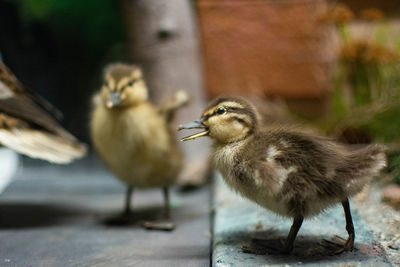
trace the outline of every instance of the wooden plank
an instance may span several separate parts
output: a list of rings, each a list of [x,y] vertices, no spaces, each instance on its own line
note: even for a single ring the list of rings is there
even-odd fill
[[[18,174],[14,183],[9,186],[0,199],[0,266],[7,266],[208,266],[210,259],[209,189],[205,188],[186,194],[175,191],[171,194],[172,208],[172,215],[178,227],[172,232],[160,232],[148,231],[134,225],[119,227],[104,224],[105,219],[118,213],[122,210],[124,187],[106,171],[97,161],[85,160],[69,166],[57,166],[36,162],[26,165]],[[160,190],[135,191],[133,202],[133,209],[138,219],[154,218],[162,214],[162,195]]]

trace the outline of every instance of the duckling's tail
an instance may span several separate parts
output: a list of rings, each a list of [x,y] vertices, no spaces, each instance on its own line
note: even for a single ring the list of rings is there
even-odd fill
[[[342,174],[346,176],[348,180],[347,189],[349,195],[353,195],[359,193],[363,188],[373,177],[377,176],[382,169],[386,166],[386,157],[385,152],[387,148],[385,146],[377,144],[373,144],[363,148],[352,151],[348,156],[348,160],[345,168],[342,169],[343,173]]]

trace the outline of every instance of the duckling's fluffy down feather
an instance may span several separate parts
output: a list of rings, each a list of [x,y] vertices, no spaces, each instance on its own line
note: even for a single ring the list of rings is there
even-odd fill
[[[327,138],[287,131],[276,130],[260,131],[254,136],[243,141],[222,146],[217,145],[214,155],[214,162],[224,177],[228,185],[241,194],[262,206],[282,215],[291,217],[300,216],[306,217],[315,215],[334,204],[339,203],[348,197],[360,192],[366,183],[380,171],[386,164],[384,147],[379,145],[373,145],[357,150],[349,150],[345,147]]]
[[[166,186],[172,184],[177,177],[182,167],[183,157],[182,153],[177,143],[175,136],[166,121],[150,103],[144,103],[137,106],[116,110],[109,110],[99,103],[93,111],[91,125],[92,139],[96,148],[110,170],[120,179],[126,183],[136,187],[153,187]]]

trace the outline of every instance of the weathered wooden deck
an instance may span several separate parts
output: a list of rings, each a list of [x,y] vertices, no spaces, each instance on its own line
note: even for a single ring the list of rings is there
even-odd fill
[[[339,206],[329,210],[324,214],[313,219],[305,221],[299,233],[293,256],[255,255],[242,253],[241,246],[248,244],[253,237],[269,239],[284,238],[290,227],[290,220],[278,217],[247,201],[228,190],[221,180],[217,178],[213,188],[207,187],[185,194],[174,189],[171,196],[173,209],[172,214],[178,228],[172,232],[162,232],[145,230],[133,224],[124,226],[113,226],[106,223],[107,219],[121,212],[125,187],[113,178],[97,160],[92,158],[83,160],[68,166],[58,166],[30,160],[24,160],[24,165],[18,172],[14,181],[0,197],[0,266],[214,266],[397,266],[400,262],[393,262],[393,257],[388,257],[388,247],[381,244],[373,231],[380,228],[376,225],[371,226],[359,213],[356,205],[352,205],[353,216],[356,229],[356,252],[333,256],[321,248],[322,238],[329,239],[334,233],[346,237],[345,225],[343,212]],[[161,215],[162,197],[160,190],[135,191],[133,202],[134,211],[137,219],[151,219]],[[393,256],[397,250],[391,250]]]
[[[106,219],[119,213],[122,209],[124,187],[115,179],[95,160],[84,160],[69,166],[58,166],[29,161],[18,173],[15,180],[0,197],[0,266],[186,266],[210,266],[210,190],[206,187],[188,194],[173,191],[171,197],[173,218],[177,225],[176,230],[172,232],[148,231],[134,225],[122,226],[111,226],[105,223]],[[162,195],[160,190],[147,190],[134,192],[133,205],[138,220],[155,218],[162,213]]]

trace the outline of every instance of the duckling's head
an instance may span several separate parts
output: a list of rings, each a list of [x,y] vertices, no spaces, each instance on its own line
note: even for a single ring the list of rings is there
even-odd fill
[[[104,80],[101,92],[103,102],[107,108],[126,107],[139,104],[142,102],[147,101],[148,97],[148,93],[146,85],[143,79],[142,72],[138,66],[119,63],[111,64],[104,69]]]
[[[202,132],[183,138],[182,141],[185,141],[197,138],[203,136],[209,136],[214,139],[219,143],[226,144],[242,140],[252,135],[256,131],[257,125],[257,115],[255,110],[252,105],[242,98],[232,97],[224,97],[213,100],[208,106],[203,113],[200,119],[180,126],[179,129],[191,129],[195,128],[204,129]]]

